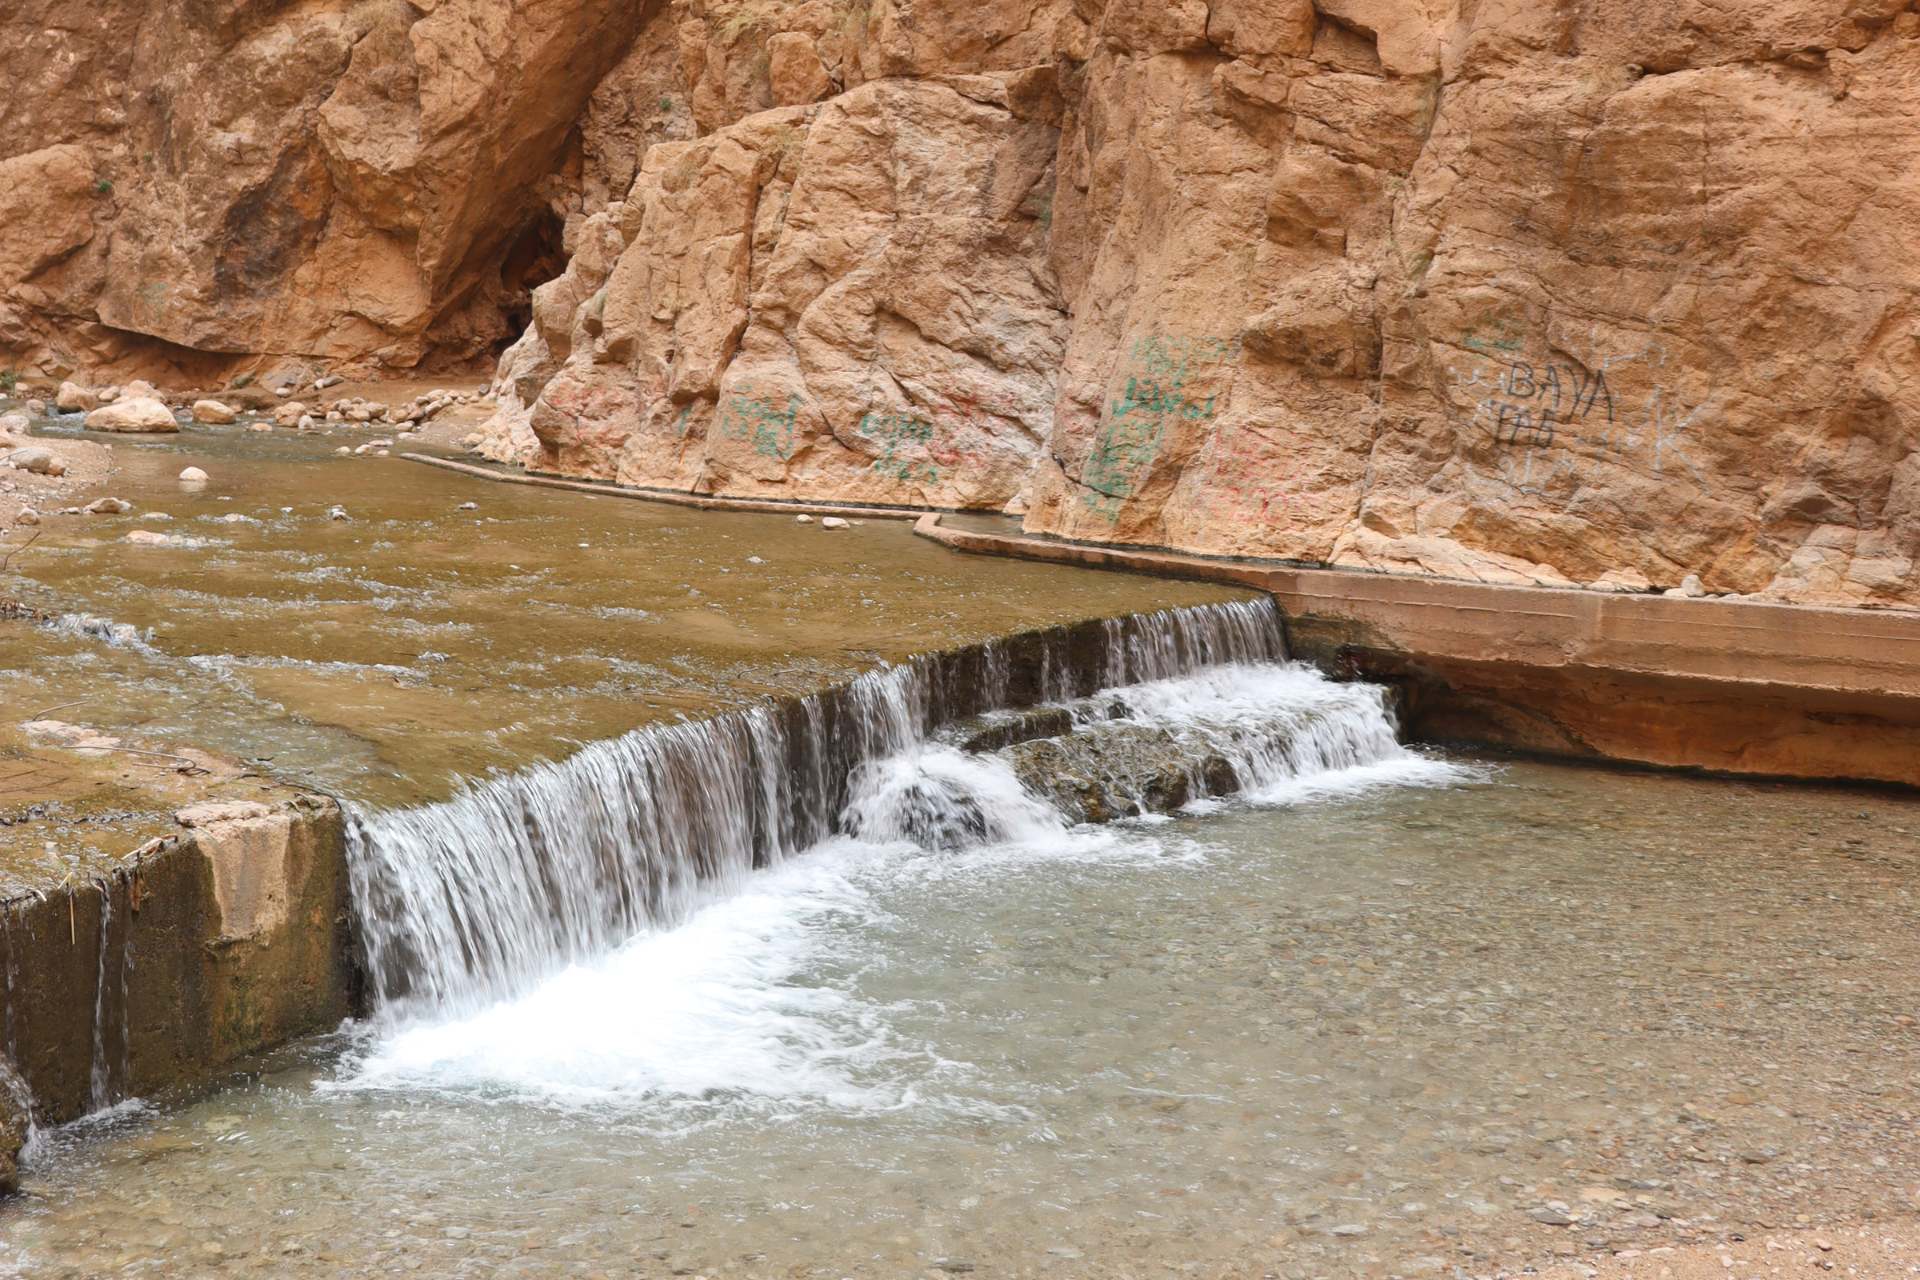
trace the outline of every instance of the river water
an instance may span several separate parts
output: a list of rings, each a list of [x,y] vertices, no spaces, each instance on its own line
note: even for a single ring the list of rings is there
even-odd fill
[[[642,725],[829,685],[889,661],[1026,628],[1248,596],[1218,587],[955,554],[890,520],[833,532],[783,516],[690,511],[643,502],[490,483],[394,458],[334,457],[334,448],[368,439],[367,430],[302,435],[188,426],[176,437],[114,439],[116,471],[109,490],[135,504],[127,516],[54,518],[12,564],[25,603],[124,627],[120,644],[104,645],[76,624],[0,647],[0,712],[57,706],[69,720],[220,749],[383,807],[446,798],[461,780],[564,755]],[[156,530],[183,540],[172,548],[129,546],[126,533]],[[211,473],[207,485],[182,485],[175,477],[189,464]],[[71,428],[42,422],[36,432],[57,439]]]
[[[936,668],[899,660],[930,636],[979,640],[1000,620],[1057,621],[1114,611],[1141,582],[951,557],[871,527],[834,542],[763,517],[702,517],[606,502],[584,538],[554,495],[420,488],[399,463],[354,462],[356,520],[330,523],[279,497],[318,473],[233,438],[196,444],[259,484],[235,520],[168,485],[181,445],[148,448],[142,505],[241,539],[157,567],[71,532],[32,573],[51,599],[79,593],[133,636],[57,632],[50,669],[149,693],[165,725],[270,740],[355,799],[355,910],[373,987],[370,1017],[257,1062],[194,1095],[132,1102],[36,1140],[24,1200],[0,1212],[0,1273],[33,1276],[1312,1276],[1491,1275],[1578,1253],[1913,1211],[1920,1189],[1916,904],[1920,811],[1904,796],[1442,757],[1398,745],[1384,693],[1281,662],[1272,609],[1197,592],[1186,610],[1110,625],[1100,660],[1075,671],[1044,653],[1038,682],[1080,734],[1201,749],[1232,779],[1231,794],[1103,827],[1073,825],[1019,784],[1011,749],[964,748]],[[988,651],[973,700],[990,711],[1036,680]],[[616,658],[680,675],[637,678],[635,711],[607,680]],[[450,499],[472,500],[507,529],[448,525]],[[845,685],[776,712],[759,694]],[[673,721],[674,689],[720,716]],[[234,728],[241,704],[267,709],[263,726]],[[593,668],[533,671],[580,651]]]
[[[399,1013],[289,1051],[184,1105],[132,1112],[54,1135],[9,1232],[11,1265],[31,1275],[840,1276],[1480,1275],[1593,1248],[1639,1247],[1912,1207],[1920,1161],[1911,1125],[1920,1086],[1911,1000],[1920,972],[1912,896],[1920,817],[1904,797],[1377,752],[1169,820],[1072,829],[1030,814],[983,845],[941,853],[841,835],[765,870],[715,882],[669,921],[496,1001]]]

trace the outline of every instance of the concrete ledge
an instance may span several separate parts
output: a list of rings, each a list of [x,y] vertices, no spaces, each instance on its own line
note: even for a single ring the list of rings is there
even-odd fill
[[[105,1103],[198,1083],[233,1062],[297,1036],[334,1027],[355,1008],[357,980],[348,943],[348,880],[342,811],[332,800],[304,795],[278,804],[213,805],[183,812],[178,833],[150,841],[106,874],[0,902],[0,958],[11,978],[0,995],[4,1048],[31,1092],[39,1123],[61,1123]]]
[[[500,469],[414,453],[402,453],[400,458],[487,480],[630,499],[702,510],[791,515],[802,514],[860,519],[918,520],[929,512],[924,508],[893,507],[874,504],[834,504],[776,499],[747,499],[705,495],[504,471]]]
[[[1754,774],[1920,784],[1920,614],[1480,584],[1437,579],[1221,560],[1163,552],[1127,550],[944,527],[938,514],[919,520],[915,532],[960,550],[1235,583],[1271,592],[1287,618],[1295,654],[1326,666],[1406,685],[1410,732],[1429,739],[1474,742],[1562,754]]]

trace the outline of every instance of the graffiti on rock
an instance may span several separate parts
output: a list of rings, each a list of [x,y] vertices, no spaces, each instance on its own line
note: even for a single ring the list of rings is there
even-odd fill
[[[783,408],[775,398],[748,393],[727,396],[721,416],[721,431],[725,438],[738,441],[751,441],[754,451],[763,456],[783,462],[793,455],[795,422],[803,402],[798,395],[788,395]]]
[[[870,466],[877,474],[907,483],[938,484],[941,474],[938,466],[923,457],[933,451],[936,432],[934,424],[926,419],[909,414],[876,411],[865,414],[858,427],[859,434],[872,438],[882,446],[883,452]]]
[[[1496,467],[1500,481],[1525,494],[1544,498],[1562,479],[1577,483],[1593,460],[1643,465],[1659,476],[1680,468],[1704,485],[1706,478],[1686,450],[1686,434],[1711,408],[1713,393],[1689,405],[1670,388],[1666,349],[1655,341],[1641,350],[1572,361],[1530,362],[1507,353],[1487,354],[1487,365],[1449,369],[1453,389],[1472,400],[1471,422],[1487,430],[1502,453]]]
[[[1109,401],[1081,476],[1082,502],[1087,509],[1108,520],[1117,520],[1126,503],[1134,496],[1173,431],[1185,424],[1209,424],[1216,415],[1217,395],[1200,396],[1192,384],[1239,357],[1239,342],[1216,338],[1154,336],[1138,340],[1131,349],[1124,394]]]

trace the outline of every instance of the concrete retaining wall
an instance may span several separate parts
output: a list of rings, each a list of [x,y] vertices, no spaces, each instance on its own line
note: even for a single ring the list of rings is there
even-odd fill
[[[1286,615],[1292,652],[1337,672],[1398,683],[1406,694],[1407,732],[1419,739],[1510,747],[1567,756],[1782,777],[1875,781],[1920,786],[1920,614],[1490,585],[1407,576],[1311,569],[1110,548],[948,527],[940,516],[927,516],[915,531],[961,550],[1242,584],[1270,592]]]

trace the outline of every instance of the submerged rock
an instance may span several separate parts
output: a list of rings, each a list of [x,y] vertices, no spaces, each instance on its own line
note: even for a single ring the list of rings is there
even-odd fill
[[[1071,713],[1061,707],[1042,707],[1007,715],[984,717],[975,725],[963,727],[961,750],[971,753],[989,753],[1038,739],[1062,736],[1072,732],[1074,723]]]
[[[123,499],[115,497],[103,497],[90,502],[84,509],[88,515],[112,515],[125,514],[132,510],[132,504]]]
[[[1186,742],[1168,729],[1125,722],[1109,722],[1062,736],[1016,744],[1005,753],[1026,791],[1045,800],[1073,822],[1108,822],[1149,813],[1169,813],[1198,798],[1231,793],[1239,784],[1233,767],[1225,756],[1204,746]]]

